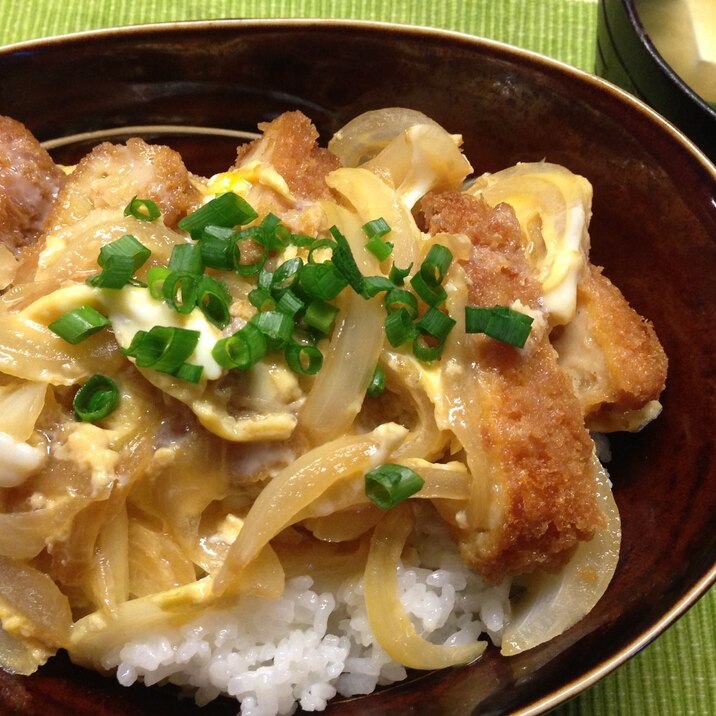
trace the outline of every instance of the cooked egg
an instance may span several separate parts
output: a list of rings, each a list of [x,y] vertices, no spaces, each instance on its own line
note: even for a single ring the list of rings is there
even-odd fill
[[[127,349],[138,330],[148,331],[155,326],[177,327],[198,331],[200,335],[198,345],[187,362],[203,366],[203,377],[209,380],[217,380],[223,373],[223,369],[212,357],[212,348],[223,335],[221,331],[208,322],[199,308],[186,315],[179,314],[165,302],[154,299],[145,288],[128,286],[120,290],[101,290],[82,283],[61,288],[34,302],[24,312],[27,317],[39,323],[48,324],[67,312],[83,305],[89,305],[104,313],[110,319],[118,344]]]
[[[523,232],[527,256],[537,272],[543,288],[543,299],[550,326],[567,324],[575,315],[577,285],[587,261],[589,246],[588,222],[591,216],[592,186],[584,177],[574,174],[562,166],[541,162],[537,163],[522,163],[508,169],[478,178],[468,192],[482,196],[492,207],[503,202],[512,205]]]
[[[0,487],[7,488],[16,486],[21,484],[42,465],[46,457],[46,453],[42,450],[34,447],[24,442],[18,442],[12,436],[0,431],[0,454],[4,458],[0,462]]]
[[[214,175],[208,179],[203,191],[209,195],[216,195],[228,192],[232,192],[245,197],[253,187],[259,185],[270,188],[293,203],[294,198],[285,180],[270,164],[259,161],[254,161],[234,169]],[[207,200],[212,197],[208,195]]]

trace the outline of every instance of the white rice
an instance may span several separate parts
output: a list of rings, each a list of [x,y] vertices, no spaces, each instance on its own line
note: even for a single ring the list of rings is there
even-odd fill
[[[340,587],[335,594],[321,588],[308,576],[288,580],[284,595],[276,601],[244,596],[233,609],[211,610],[184,627],[147,635],[143,641],[130,642],[106,655],[103,664],[107,669],[117,668],[117,679],[126,687],[139,680],[148,685],[169,682],[186,688],[201,706],[223,694],[238,699],[242,716],[273,716],[293,713],[299,705],[304,711],[321,711],[336,694],[347,696],[370,693],[377,687],[407,678],[405,668],[391,659],[375,641],[367,621],[361,582]],[[401,566],[399,576],[402,601],[420,634],[435,643],[467,644],[486,634],[498,645],[509,610],[509,584],[489,585],[464,565],[440,522],[424,524],[413,545],[415,564]]]

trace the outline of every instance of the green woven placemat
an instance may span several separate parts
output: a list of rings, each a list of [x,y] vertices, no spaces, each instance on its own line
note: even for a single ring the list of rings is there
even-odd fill
[[[239,17],[302,17],[351,18],[425,25],[460,31],[506,42],[547,55],[588,71],[594,70],[597,0],[376,0],[144,0],[0,0],[0,45],[40,37],[90,29],[148,22]],[[712,590],[694,608],[641,653],[574,700],[554,710],[551,716],[709,716],[716,713],[716,590]]]

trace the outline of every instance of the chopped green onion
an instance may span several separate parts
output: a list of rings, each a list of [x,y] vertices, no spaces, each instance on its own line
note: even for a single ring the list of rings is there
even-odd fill
[[[484,307],[466,306],[465,311],[465,333],[483,333],[495,339],[519,348],[523,347],[530,333],[533,321],[532,317],[504,306],[496,306],[489,308]]]
[[[410,280],[411,285],[417,294],[424,302],[430,306],[437,306],[443,303],[447,297],[447,293],[442,285],[432,286],[427,283],[421,271],[419,271]]]
[[[366,298],[370,298],[382,292],[387,292],[395,288],[395,284],[388,278],[381,276],[371,276],[367,277],[364,277],[363,288],[363,296]]]
[[[434,307],[430,307],[423,315],[416,324],[416,328],[422,333],[432,336],[441,342],[445,340],[456,323],[450,316]]]
[[[113,379],[101,374],[95,374],[79,389],[73,400],[73,406],[77,419],[84,422],[96,422],[103,419],[113,412],[118,403],[120,395],[119,387]]]
[[[416,330],[409,313],[404,308],[400,308],[387,315],[385,322],[385,328],[386,336],[389,342],[394,347],[398,347],[416,336]]]
[[[174,375],[178,378],[192,383],[197,383],[200,381],[203,371],[203,366],[189,363],[184,363],[175,371]]]
[[[277,302],[269,290],[261,287],[257,287],[249,292],[247,297],[250,303],[259,311],[265,311],[276,310],[277,306]]]
[[[227,192],[217,197],[184,218],[179,223],[179,227],[196,238],[200,238],[202,230],[210,225],[229,228],[250,223],[258,216],[252,207],[240,196],[232,192]]]
[[[273,213],[269,213],[264,218],[259,225],[253,238],[258,242],[265,246],[268,251],[280,249],[286,247],[288,230],[282,232],[281,229],[286,227],[280,226],[280,218]]]
[[[146,247],[133,236],[129,234],[125,234],[120,238],[101,247],[97,262],[99,266],[105,268],[109,260],[113,257],[129,257],[132,261],[132,273],[139,268],[148,260],[151,255],[150,249]]]
[[[323,356],[320,350],[316,346],[296,343],[289,343],[285,348],[284,353],[287,364],[295,373],[302,375],[316,375],[320,370],[323,363]]]
[[[293,233],[290,237],[290,243],[298,247],[309,247],[315,242],[316,238],[308,235]]]
[[[387,222],[381,217],[365,223],[362,227],[363,230],[370,240],[376,238],[380,239],[391,231],[391,229]]]
[[[273,293],[283,291],[293,287],[296,283],[298,279],[298,273],[303,265],[303,260],[299,257],[295,257],[284,262],[276,268],[272,275],[271,284],[271,289]]]
[[[288,315],[294,317],[305,308],[305,303],[290,289],[286,289],[281,295],[280,299],[275,304],[275,308],[280,312]],[[269,307],[263,310],[271,310]]]
[[[278,347],[282,346],[290,340],[293,332],[294,325],[294,321],[292,317],[286,314],[275,311],[267,311],[256,314],[250,321],[269,339],[269,343],[274,347]]]
[[[121,352],[134,358],[137,366],[141,368],[150,368],[165,373],[174,374],[194,351],[201,335],[198,331],[174,327],[154,326],[149,332],[139,331],[135,335],[129,347]]]
[[[336,246],[333,251],[333,263],[337,269],[343,276],[355,292],[362,295],[364,278],[357,265],[350,246],[346,238],[341,233],[336,226],[332,226],[329,230],[336,242]]]
[[[393,264],[389,273],[389,279],[397,286],[403,286],[405,278],[409,275],[413,265],[412,262],[406,269],[399,269],[393,262]]]
[[[442,354],[444,347],[444,342],[439,342],[433,345],[431,345],[427,342],[424,334],[418,334],[413,341],[413,353],[420,361],[428,362],[439,359]]]
[[[370,382],[367,389],[367,395],[370,397],[378,397],[385,391],[385,374],[381,366],[377,364]]]
[[[405,289],[398,288],[394,288],[386,294],[384,301],[386,310],[389,314],[401,308],[406,310],[411,320],[415,319],[418,314],[418,306],[417,299],[413,293]]]
[[[365,494],[372,502],[382,509],[390,509],[421,490],[425,481],[415,472],[409,468],[394,464],[385,464],[365,474]]]
[[[349,284],[344,276],[340,273],[331,261],[322,263],[308,263],[303,265],[299,272],[299,285],[310,297],[325,300],[332,300]]]
[[[233,243],[229,240],[209,235],[205,235],[199,243],[200,254],[203,265],[212,268],[228,270],[233,269]]]
[[[127,234],[118,239],[103,246],[100,250],[97,262],[103,268],[102,272],[88,279],[87,284],[94,287],[113,289],[120,289],[130,282],[135,271],[145,263],[151,255],[151,251],[140,243],[134,236]]]
[[[115,255],[111,255],[104,260],[103,271],[87,279],[86,283],[93,287],[111,289],[121,289],[129,283],[135,270],[133,258],[129,256]]]
[[[219,365],[225,368],[247,370],[260,361],[268,353],[268,339],[253,323],[249,323],[231,336],[217,341],[212,351],[212,355]]]
[[[48,329],[67,342],[74,345],[81,342],[110,325],[109,319],[89,305],[85,305],[67,312],[48,325]]]
[[[423,278],[428,285],[434,288],[442,284],[453,258],[452,252],[445,246],[438,244],[432,245],[420,267],[420,272]]]
[[[383,241],[382,237],[391,232],[391,228],[382,217],[368,222],[361,227],[368,237],[368,241],[366,247],[379,261],[383,261],[391,254],[393,247],[392,243]]]
[[[147,278],[148,288],[152,297],[156,299],[160,299],[163,298],[163,288],[164,282],[171,272],[166,266],[153,266],[148,269]]]
[[[223,328],[229,324],[231,317],[229,310],[232,299],[230,292],[225,284],[209,276],[205,275],[200,278],[198,283],[196,304],[205,316],[211,323],[219,328]]]
[[[164,280],[162,291],[164,297],[177,312],[181,314],[189,314],[196,307],[199,294],[199,285],[201,277],[194,274],[170,272]]]
[[[303,319],[305,323],[319,331],[325,335],[329,334],[334,324],[336,317],[340,310],[335,306],[319,299],[315,299],[309,304],[304,315]]]
[[[204,269],[199,245],[183,243],[185,244],[178,244],[173,247],[168,266],[170,271],[178,274],[201,275]]]
[[[132,216],[137,219],[143,221],[150,222],[160,217],[161,213],[157,204],[152,199],[140,199],[134,196],[124,210],[124,216]]]
[[[331,248],[331,256],[336,246],[336,242],[330,239],[314,239],[310,247],[307,258],[308,263],[317,263],[314,258],[314,253],[319,250],[327,248]]]
[[[232,243],[232,257],[233,267],[238,274],[244,276],[252,276],[259,275],[262,270],[269,255],[270,251],[267,245],[256,241],[256,245],[261,247],[261,255],[256,259],[246,263],[242,262],[241,242],[246,239],[252,237],[239,235],[238,239]]]

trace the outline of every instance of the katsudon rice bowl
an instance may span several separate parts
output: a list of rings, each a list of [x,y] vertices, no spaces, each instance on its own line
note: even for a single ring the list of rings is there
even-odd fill
[[[694,146],[650,109],[603,80],[543,57],[496,42],[438,30],[364,22],[306,20],[230,20],[130,27],[38,40],[0,48],[0,115],[4,115],[1,160],[0,314],[17,329],[12,359],[4,326],[0,383],[4,476],[2,545],[0,712],[27,715],[188,716],[317,710],[336,716],[429,712],[449,716],[544,713],[593,684],[642,649],[696,602],[716,579],[712,523],[716,500],[713,441],[716,274],[716,170]],[[543,502],[525,480],[518,489],[509,466],[536,458],[519,447],[519,435],[537,436],[545,466],[564,460],[550,425],[542,441],[551,395],[532,407],[535,380],[519,381],[517,366],[552,353],[579,407],[572,470],[596,451],[593,490],[588,479],[558,508],[559,480]],[[657,376],[660,355],[668,355],[667,387],[657,396],[607,395],[616,378],[634,394],[640,366],[625,359],[640,334],[656,349],[640,377]],[[322,382],[342,376],[336,354],[352,334],[349,366],[364,365],[326,394],[326,432],[308,430]],[[192,226],[197,211],[225,194],[242,209],[241,224]],[[260,413],[272,431],[296,423],[288,439],[231,440],[211,430],[248,425]],[[347,282],[337,295],[313,306],[292,267]],[[50,324],[85,305],[91,334],[74,344],[49,329]],[[413,149],[441,147],[437,163],[417,152],[408,182],[398,159]],[[346,171],[360,169],[381,180],[363,195]],[[201,263],[177,264],[182,244],[198,245]],[[39,376],[11,375],[13,360],[49,371]],[[480,313],[503,324],[496,335],[464,330],[482,327]],[[288,301],[296,310],[289,342],[280,331]],[[331,468],[311,484],[310,454]],[[460,415],[469,426],[480,408],[481,431],[458,433]],[[364,367],[376,339],[371,324],[383,340],[371,371]],[[418,262],[400,264],[412,233]],[[392,213],[376,199],[375,188],[392,192]],[[498,282],[521,276],[519,298]],[[347,336],[339,331],[350,314],[360,326]],[[420,323],[430,307],[443,330]],[[569,227],[549,219],[571,206]],[[600,333],[594,317],[608,316],[611,334]],[[281,161],[280,145],[306,162]],[[625,323],[624,300],[642,320]],[[352,439],[376,440],[362,455]],[[347,459],[330,451],[346,438]],[[179,348],[153,362],[177,336]],[[571,599],[585,579],[589,594]],[[488,231],[462,231],[465,220]]]
[[[177,150],[138,138],[99,144],[73,165],[58,165],[22,123],[0,118],[0,259],[0,442],[3,668],[30,675],[61,649],[77,664],[116,677],[122,685],[172,683],[202,706],[223,695],[235,699],[242,714],[264,716],[325,709],[330,699],[370,693],[415,673],[471,664],[489,648],[508,658],[547,643],[587,616],[605,592],[618,564],[622,526],[607,472],[610,434],[638,432],[660,414],[668,360],[651,323],[637,312],[589,255],[593,185],[570,167],[547,161],[518,162],[489,173],[473,166],[462,149],[463,138],[417,110],[391,107],[359,114],[329,137],[321,138],[309,116],[294,109],[258,125],[258,138],[239,144],[234,162],[208,177],[188,170]]]

